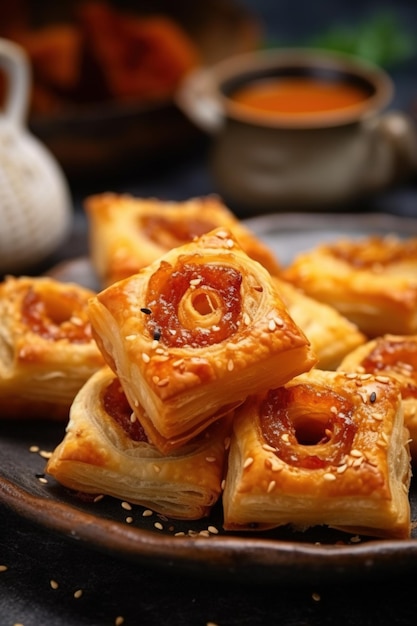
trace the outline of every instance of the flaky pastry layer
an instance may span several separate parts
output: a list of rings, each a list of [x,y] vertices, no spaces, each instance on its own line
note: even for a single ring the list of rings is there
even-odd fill
[[[132,413],[117,379],[108,367],[104,367],[89,379],[77,395],[71,408],[70,417],[64,440],[55,448],[45,470],[62,484],[74,490],[92,494],[109,495],[133,504],[139,504],[172,518],[181,519],[198,519],[207,515],[220,494],[224,463],[230,428],[230,416],[213,425],[204,433],[185,447],[168,455],[162,455],[135,426],[141,427],[130,420]]]
[[[372,340],[354,350],[344,358],[339,367],[340,370],[348,372],[357,372],[361,374],[371,373],[376,375],[392,377],[398,384],[401,392],[405,423],[410,435],[410,450],[413,462],[417,462],[417,335],[391,335],[387,334]]]

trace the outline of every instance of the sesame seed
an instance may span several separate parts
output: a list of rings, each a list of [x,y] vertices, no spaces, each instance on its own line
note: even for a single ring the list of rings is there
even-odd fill
[[[369,380],[371,378],[371,374],[369,373],[362,373],[364,374],[360,374],[360,379],[363,381]]]
[[[212,534],[218,534],[219,532],[219,531],[215,526],[211,525],[209,526],[208,527],[208,531]]]
[[[135,334],[130,334],[125,337],[125,339],[128,341],[134,341],[132,340],[136,339],[137,335]]]
[[[336,471],[340,474],[345,472],[347,468],[348,467],[346,463],[343,464],[337,467]]]
[[[205,537],[209,537],[210,535],[208,530],[201,530],[199,533],[199,535]]]
[[[265,444],[262,445],[262,448],[266,451],[275,452],[276,450],[277,449],[270,445],[265,443]]]
[[[376,394],[374,390],[370,395],[370,402],[373,403],[376,401]]]
[[[30,445],[29,451],[35,453],[39,452],[39,450],[40,450],[38,446],[34,445],[32,445],[31,447]]]
[[[136,415],[133,411],[130,416],[130,421],[131,423],[135,423],[137,419]]]
[[[83,590],[81,589],[79,589],[75,591],[73,595],[74,598],[77,599],[81,598],[82,594],[83,596]]]
[[[182,358],[180,359],[179,359],[173,362],[173,367],[178,367],[184,363],[184,359]]]
[[[161,338],[161,331],[158,329],[156,329],[153,334],[153,341],[158,343]]]
[[[133,521],[133,517],[129,516],[128,515],[125,520],[127,524],[131,524]]]
[[[190,280],[189,284],[192,286],[198,286],[202,281],[202,279],[203,278],[200,277]]]
[[[96,503],[100,501],[104,498],[104,495],[102,494],[97,495],[94,499],[93,502]]]
[[[345,374],[346,378],[351,379],[355,379],[359,376],[358,375],[356,372],[353,372]]]
[[[148,517],[153,515],[153,511],[149,509],[147,509],[143,511],[142,516],[144,517]]]
[[[8,570],[8,566],[4,565],[0,565],[0,572],[4,572]]]
[[[145,363],[149,363],[150,361],[150,356],[146,353],[142,353],[142,359]]]
[[[58,582],[52,579],[50,581],[50,587],[55,590],[58,589],[59,585]]]
[[[361,540],[360,536],[356,535],[350,538],[350,542],[353,543],[357,543],[361,542]]]
[[[275,480],[271,480],[268,485],[267,489],[267,493],[271,493],[274,489],[276,485],[276,481]]]
[[[363,454],[360,450],[356,449],[351,449],[350,454],[351,456],[356,457],[358,458],[363,456]]]
[[[223,492],[226,486],[226,481],[224,478],[221,482],[221,489]]]
[[[52,452],[50,451],[41,450],[39,453],[42,458],[47,459],[51,458],[52,454]]]
[[[317,602],[321,600],[321,598],[320,594],[319,594],[315,592],[313,593],[312,594],[312,599]]]
[[[121,502],[121,507],[126,510],[132,510],[132,508],[131,504],[125,501]]]
[[[43,484],[47,484],[48,482],[48,480],[43,476],[39,476],[38,479],[39,482]]]
[[[169,383],[169,378],[167,377],[163,379],[161,379],[156,383],[158,387],[164,387],[168,385]]]
[[[143,307],[139,310],[143,313],[147,315],[151,315],[152,312],[151,309],[150,309],[146,307]]]
[[[247,457],[244,462],[243,464],[243,468],[245,469],[252,465],[254,461],[255,460],[251,457]]]
[[[116,626],[122,626],[124,622],[124,618],[121,616],[117,616],[114,623],[115,625]]]
[[[233,248],[234,246],[234,241],[232,239],[228,239],[226,243],[227,247],[229,248]]]
[[[243,320],[244,324],[247,326],[249,326],[251,322],[250,316],[246,313],[244,313]]]
[[[289,441],[289,435],[288,433],[284,433],[281,437],[282,441],[286,442],[287,444]]]
[[[153,468],[156,473],[159,473],[161,471],[161,467],[155,464],[154,463]]]
[[[268,330],[272,332],[273,331],[276,329],[276,324],[274,320],[272,318],[268,323]]]
[[[332,481],[336,480],[336,476],[333,473],[327,472],[323,474],[323,479],[327,481]]]
[[[209,456],[211,457],[206,457],[206,459],[205,460],[210,463],[212,463],[216,461],[216,457],[214,456]]]
[[[229,372],[233,371],[234,367],[234,361],[231,359],[229,359],[227,365],[227,369]]]
[[[155,528],[159,530],[163,530],[163,525],[159,522],[155,522],[154,525]]]
[[[381,383],[386,384],[390,382],[390,378],[386,376],[379,375],[375,377],[375,380]]]

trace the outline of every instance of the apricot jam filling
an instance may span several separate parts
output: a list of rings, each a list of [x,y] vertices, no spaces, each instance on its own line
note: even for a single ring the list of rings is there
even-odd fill
[[[417,397],[417,346],[415,342],[406,340],[400,341],[393,341],[386,338],[377,342],[372,351],[362,360],[361,365],[363,369],[366,373],[398,376],[401,383],[401,394],[403,398]],[[407,382],[405,385],[402,377],[407,377]]]
[[[137,442],[149,442],[140,421],[136,418],[132,419],[132,411],[118,379],[114,379],[106,388],[103,392],[102,397],[102,401],[103,407],[108,415],[122,428],[130,439]]]
[[[228,339],[237,331],[241,314],[241,290],[242,274],[234,268],[218,264],[180,263],[174,268],[167,263],[161,263],[159,270],[150,278],[147,296],[147,306],[150,312],[147,318],[147,327],[151,335],[158,338],[165,346],[174,347],[190,346],[194,348],[206,347]]]
[[[334,465],[339,465],[350,451],[357,428],[352,419],[353,406],[344,398],[328,389],[318,389],[309,385],[299,385],[288,388],[282,387],[269,391],[260,408],[260,421],[262,433],[266,443],[273,447],[277,456],[287,464],[298,468],[319,469]]]
[[[168,249],[192,241],[195,237],[199,237],[213,229],[215,225],[211,221],[200,219],[189,219],[185,220],[169,219],[169,217],[159,216],[147,216],[140,219],[140,231],[145,234],[149,240]]]
[[[33,289],[29,289],[22,301],[21,315],[22,321],[31,331],[48,340],[55,341],[65,339],[72,343],[86,343],[92,340],[91,326],[86,316],[84,304],[77,296],[69,291],[65,293],[38,293]]]

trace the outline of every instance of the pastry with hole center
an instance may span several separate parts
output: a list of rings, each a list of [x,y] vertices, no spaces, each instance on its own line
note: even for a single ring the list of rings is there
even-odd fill
[[[332,306],[356,325],[366,335],[371,338],[388,333],[395,334],[415,334],[417,330],[417,238],[401,239],[395,236],[374,236],[358,240],[343,239],[333,243],[320,245],[309,251],[299,254],[289,266],[283,270],[282,277],[303,290],[307,295]]]
[[[280,268],[279,263],[270,249],[243,224],[234,215],[215,195],[191,199],[182,202],[164,201],[153,198],[146,199],[111,193],[106,193],[88,197],[85,203],[86,211],[89,222],[90,250],[92,262],[101,283],[104,287],[138,272],[143,267],[157,259],[171,249],[187,243],[217,227],[225,227],[232,231],[247,254],[265,266],[271,274],[277,274]]]
[[[90,300],[89,313],[95,337],[105,359],[119,378],[131,406],[143,405],[145,412],[143,425],[150,440],[163,452],[182,445],[230,410],[243,402],[249,393],[284,383],[296,375],[311,368],[316,362],[308,340],[290,316],[268,272],[241,249],[229,231],[217,229],[183,246],[174,249],[135,275],[109,287]]]
[[[87,302],[95,293],[74,283],[62,283],[48,277],[7,277],[0,285],[0,400],[2,417],[58,419],[67,419],[69,408],[77,392],[88,378],[103,365],[104,361],[92,336],[91,326],[87,314]]]
[[[234,422],[223,501],[225,528],[229,530],[260,529],[288,525],[303,529],[311,526],[326,525],[346,531],[379,537],[406,538],[410,536],[410,508],[408,496],[410,477],[410,463],[407,431],[404,427],[401,398],[397,384],[392,380],[370,376],[360,380],[345,373],[311,370],[282,386],[251,397],[237,410]]]

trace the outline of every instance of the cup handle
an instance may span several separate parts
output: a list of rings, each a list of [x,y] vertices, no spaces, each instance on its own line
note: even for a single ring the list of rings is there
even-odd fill
[[[365,190],[370,191],[405,180],[417,171],[417,125],[409,115],[400,111],[390,111],[378,117],[371,123],[370,130],[372,139],[371,144],[371,151],[365,176],[364,184]]]
[[[184,114],[198,127],[205,132],[211,134],[215,134],[222,128],[225,117],[222,106],[215,94],[215,88],[211,72],[207,69],[201,68],[192,72],[184,79],[175,96],[175,100],[177,105]]]
[[[0,39],[0,68],[4,72],[6,80],[6,91],[3,111],[3,115],[16,125],[20,126],[24,124],[27,117],[29,101],[29,92],[31,77],[29,63],[25,52],[20,46],[5,39]]]

